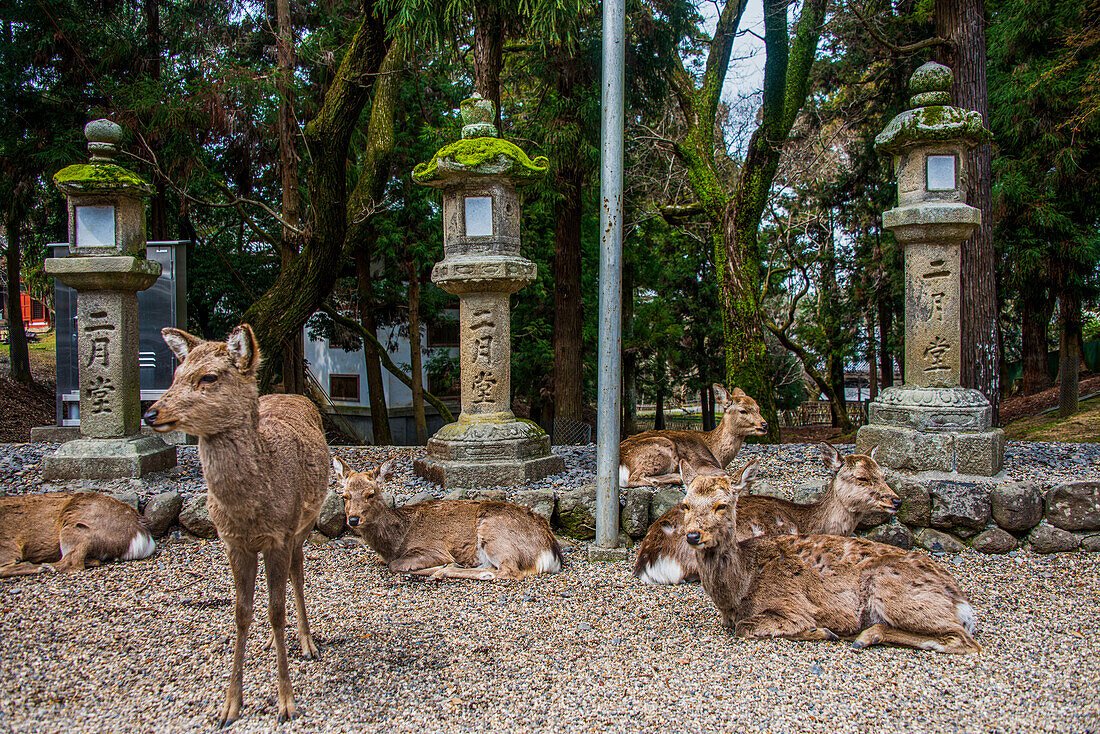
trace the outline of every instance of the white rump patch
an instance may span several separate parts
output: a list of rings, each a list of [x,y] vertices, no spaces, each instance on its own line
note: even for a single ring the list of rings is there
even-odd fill
[[[622,487],[626,487],[629,479],[629,471],[625,465],[620,464],[619,471],[619,485]]]
[[[643,582],[649,584],[663,584],[672,585],[679,584],[684,578],[684,572],[682,566],[674,559],[660,555],[654,563],[648,564],[638,578]]]
[[[557,573],[561,571],[561,565],[559,559],[551,550],[548,549],[541,552],[537,558],[535,564],[535,570],[539,573]]]
[[[149,533],[142,530],[135,534],[130,543],[126,553],[122,556],[122,560],[126,561],[143,559],[148,557],[155,551],[155,542]]]
[[[959,622],[969,633],[973,634],[976,630],[977,622],[974,612],[970,604],[966,602],[959,602],[956,606],[956,615]]]

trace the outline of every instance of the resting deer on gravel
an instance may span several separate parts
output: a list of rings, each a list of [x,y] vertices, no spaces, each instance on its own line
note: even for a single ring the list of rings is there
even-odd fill
[[[832,478],[816,501],[809,504],[799,504],[775,497],[748,495],[741,497],[738,506],[736,531],[738,540],[769,534],[822,534],[844,536],[854,531],[865,513],[878,509],[894,514],[903,502],[885,481],[885,474],[874,458],[877,448],[872,448],[868,455],[841,456],[832,445],[821,443],[822,459]],[[685,539],[683,506],[679,505],[669,510],[651,525],[639,548],[634,574],[646,583],[673,584],[698,578],[695,553]],[[685,463],[682,470],[685,487],[699,476],[725,476],[724,472],[705,467],[702,472],[696,472]],[[750,484],[758,470],[757,460],[753,459],[742,472],[743,479]]]
[[[438,578],[503,579],[521,579],[530,574],[560,572],[563,561],[560,547],[546,519],[525,507],[502,501],[432,500],[392,509],[382,496],[382,484],[392,477],[392,458],[372,471],[356,472],[338,457],[333,457],[333,464],[339,483],[339,493],[344,497],[348,526],[379,553],[392,571]]]
[[[219,724],[226,725],[238,719],[243,702],[242,691],[245,644],[251,622],[259,553],[263,554],[269,601],[269,615],[278,668],[278,719],[284,721],[296,716],[284,637],[287,576],[294,587],[299,638],[304,658],[319,656],[307,622],[303,585],[303,543],[313,527],[329,486],[329,453],[317,408],[307,398],[296,395],[258,395],[256,376],[261,358],[257,341],[248,324],[233,329],[226,342],[204,341],[179,329],[164,328],[161,335],[180,361],[170,388],[144,415],[145,422],[161,433],[178,429],[198,437],[198,451],[208,489],[207,509],[228,552],[236,596],[236,635],[231,676]]]
[[[768,535],[737,542],[739,496],[750,485],[753,472],[747,467],[738,478],[702,476],[692,482],[683,504],[687,543],[695,550],[701,583],[718,608],[724,625],[743,638],[779,637],[797,640],[833,640],[852,637],[857,650],[875,644],[895,644],[939,652],[960,653],[980,652],[980,645],[971,637],[975,624],[973,609],[953,578],[926,555],[867,540],[826,535]]]
[[[758,403],[737,387],[730,393],[721,385],[713,384],[714,393],[723,405],[723,417],[714,430],[708,432],[693,430],[659,430],[647,431],[630,437],[620,443],[620,487],[651,487],[681,484],[679,466],[683,461],[698,471],[705,466],[725,469],[738,454],[747,436],[766,434],[768,425],[761,415]]]
[[[142,517],[130,506],[112,497],[90,493],[55,493],[0,497],[0,578],[36,574],[49,571],[65,572],[76,571],[110,560],[134,560],[148,558],[155,549],[155,542],[145,526]]]

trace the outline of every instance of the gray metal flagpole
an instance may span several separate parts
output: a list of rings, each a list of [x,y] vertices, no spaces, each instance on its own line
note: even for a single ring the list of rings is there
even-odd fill
[[[625,46],[625,0],[603,0],[603,55],[601,177],[599,310],[597,449],[596,544],[602,548],[612,548],[617,544],[619,528],[619,488],[618,479],[621,396],[622,219]]]

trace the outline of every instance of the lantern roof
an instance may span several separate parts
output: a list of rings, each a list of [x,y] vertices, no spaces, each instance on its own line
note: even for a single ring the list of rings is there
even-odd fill
[[[951,68],[934,62],[929,62],[916,69],[910,80],[910,108],[895,117],[875,139],[875,149],[882,154],[898,154],[917,145],[940,142],[962,142],[968,147],[974,147],[990,140],[993,136],[985,126],[980,113],[950,105],[950,88],[953,78]]]
[[[152,186],[135,173],[113,162],[117,149],[117,144],[122,140],[122,128],[110,120],[100,119],[89,122],[84,129],[90,155],[90,163],[72,165],[58,171],[53,177],[54,184],[66,195],[92,194],[120,194],[145,198],[153,193]]]

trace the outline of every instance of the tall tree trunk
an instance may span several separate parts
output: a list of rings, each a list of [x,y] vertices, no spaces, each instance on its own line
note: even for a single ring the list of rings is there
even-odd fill
[[[868,310],[865,318],[866,324],[867,338],[866,359],[868,363],[869,394],[868,400],[873,400],[877,398],[879,391],[878,387],[877,360],[877,348],[875,338],[875,324],[873,311]]]
[[[1059,417],[1068,417],[1078,412],[1079,384],[1079,370],[1081,358],[1080,346],[1081,342],[1081,308],[1080,297],[1064,290],[1059,296],[1061,329],[1060,352]]]
[[[655,407],[654,430],[664,430],[666,426],[664,408],[664,392],[663,385],[658,385],[656,389]]]
[[[711,378],[708,368],[710,361],[706,351],[705,336],[700,332],[696,337],[696,348],[695,359],[700,382],[700,398],[702,414],[702,429],[706,431],[712,430],[715,426],[714,411],[714,398],[711,385]]]
[[[412,398],[417,445],[426,445],[428,440],[427,426],[424,405],[419,305],[420,297],[419,273],[415,262],[411,258],[406,265],[408,277],[409,337],[410,345],[410,368],[412,383]]]
[[[1049,341],[1048,331],[1053,308],[1053,300],[1040,289],[1024,288],[1021,303],[1022,339],[1022,393],[1027,396],[1050,388],[1052,384],[1048,365]]]
[[[585,176],[582,168],[566,165],[561,168],[558,179],[563,197],[555,230],[554,272],[554,357],[553,388],[556,419],[582,420],[583,404],[583,362],[581,268],[581,237],[582,203]]]
[[[500,88],[500,75],[503,64],[504,25],[501,12],[494,0],[474,4],[474,22],[473,67],[475,88],[482,97],[493,102],[495,110],[495,122],[499,132],[501,127]]]
[[[890,333],[893,316],[891,296],[887,293],[878,301],[879,351],[879,366],[881,378],[881,386],[883,390],[893,386],[894,380],[894,362],[892,353],[890,349]]]
[[[1000,397],[999,382],[996,262],[993,241],[991,145],[986,143],[970,151],[966,159],[967,202],[981,210],[982,223],[962,246],[961,255],[962,294],[960,309],[962,350],[961,380],[962,386],[978,389],[988,398],[993,408],[993,424],[997,426]],[[936,47],[938,60],[953,68],[954,79],[951,91],[954,105],[979,112],[988,123],[989,117],[986,75],[985,0],[935,0],[936,32],[939,37],[948,39],[952,45]]]
[[[622,311],[622,340],[625,347],[622,354],[622,430],[627,435],[633,435],[639,432],[637,417],[637,352],[633,342],[634,300],[634,269],[631,261],[624,261],[623,272]]]
[[[364,354],[372,427],[374,445],[389,445],[393,443],[378,351],[374,344],[364,341]],[[358,314],[360,323],[371,335],[377,335],[377,326],[374,313],[375,306],[371,268],[371,249],[364,241],[355,251],[358,294]]]
[[[844,368],[841,343],[842,337],[839,315],[839,287],[836,275],[835,239],[832,227],[815,223],[811,226],[819,240],[820,284],[818,294],[818,321],[822,329],[825,343],[827,375],[834,397],[830,402],[832,418],[831,423],[834,428],[846,423],[844,418],[847,413],[844,380]]]
[[[294,33],[288,0],[275,0],[277,31],[276,48],[277,64],[276,87],[279,97],[278,124],[280,181],[282,192],[282,217],[284,221],[279,247],[281,266],[287,267],[298,254],[297,231],[300,224],[300,205],[298,159],[295,143],[294,98],[293,80],[296,64]],[[303,333],[300,329],[284,340],[282,348],[282,364],[283,386],[286,393],[305,394],[305,373]]]
[[[25,333],[20,300],[20,282],[21,214],[15,211],[16,207],[10,207],[8,217],[5,223],[7,272],[7,301],[6,308],[8,316],[10,373],[12,379],[20,383],[28,385],[34,384],[30,369],[28,347]]]

